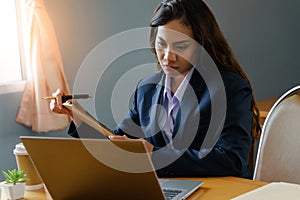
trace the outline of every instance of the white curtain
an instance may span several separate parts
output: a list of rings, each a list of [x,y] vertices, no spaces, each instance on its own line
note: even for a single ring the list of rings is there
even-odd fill
[[[62,62],[54,28],[45,8],[43,0],[17,0],[16,2],[19,18],[19,24],[21,36],[21,44],[23,52],[27,78],[27,83],[25,87],[24,93],[16,119],[17,122],[30,127],[36,132],[46,132],[64,129],[68,125],[69,121],[68,116],[53,113],[49,108],[49,102],[41,99],[45,96],[51,96],[54,91],[58,88],[63,89],[66,93],[70,92],[65,76]]]

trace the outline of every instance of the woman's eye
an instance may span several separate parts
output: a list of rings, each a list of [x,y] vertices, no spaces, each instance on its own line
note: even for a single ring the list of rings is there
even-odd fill
[[[188,45],[178,45],[180,46],[176,46],[177,51],[178,50],[182,50],[180,51],[187,49],[188,47]]]
[[[160,48],[166,47],[166,44],[162,42],[158,42],[157,41],[156,46]]]

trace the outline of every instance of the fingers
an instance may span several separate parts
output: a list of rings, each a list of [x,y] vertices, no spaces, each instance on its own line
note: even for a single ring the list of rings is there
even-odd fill
[[[62,112],[61,108],[62,109],[61,107],[60,109],[56,102],[55,100],[51,100],[50,104],[50,108],[53,112],[61,114]]]
[[[58,105],[56,100],[51,100],[50,103],[50,107],[51,111],[59,114],[64,114],[71,115],[69,110],[65,108],[62,106],[61,107]]]
[[[50,107],[51,111],[55,112],[56,102],[56,100],[51,100],[50,103]]]
[[[65,114],[70,116],[71,115],[69,110],[63,107],[62,105],[63,101],[62,103],[62,97],[64,94],[63,92],[60,88],[58,89],[53,93],[52,94],[53,98],[54,97],[56,98],[50,101],[50,107],[51,111],[52,111],[59,114]]]
[[[121,136],[115,135],[111,135],[109,136],[108,136],[110,140],[132,140],[130,139],[125,135]]]
[[[62,96],[64,95],[63,91],[59,88],[51,95],[55,97],[56,97],[56,104],[61,110],[62,106]]]
[[[153,152],[154,146],[146,140],[142,138],[138,139],[131,139],[129,138],[125,135],[121,136],[115,135],[111,135],[107,137],[111,140],[136,140],[138,140],[143,141],[147,150],[147,152],[151,154]]]

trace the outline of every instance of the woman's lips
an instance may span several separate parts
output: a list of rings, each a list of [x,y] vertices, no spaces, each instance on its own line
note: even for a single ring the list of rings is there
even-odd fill
[[[162,66],[168,70],[176,70],[178,68],[174,66],[168,66],[164,65],[166,66]]]

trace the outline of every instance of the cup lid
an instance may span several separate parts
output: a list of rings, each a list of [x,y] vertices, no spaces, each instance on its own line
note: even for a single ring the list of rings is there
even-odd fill
[[[14,154],[17,155],[28,155],[28,154],[23,144],[24,143],[19,143],[15,145],[15,149],[13,151]]]

